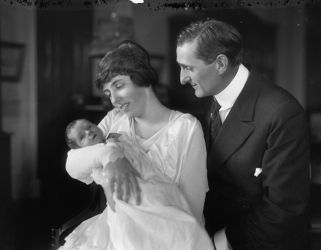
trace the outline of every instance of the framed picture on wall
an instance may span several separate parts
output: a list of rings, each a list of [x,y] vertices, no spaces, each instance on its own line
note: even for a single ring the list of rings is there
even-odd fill
[[[10,42],[0,41],[0,72],[1,80],[4,81],[8,81],[15,82],[20,80],[22,72],[25,53],[25,45],[20,43],[16,43]]]

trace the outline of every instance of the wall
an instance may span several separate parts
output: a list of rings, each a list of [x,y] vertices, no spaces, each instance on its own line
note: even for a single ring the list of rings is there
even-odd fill
[[[150,54],[155,54],[164,56],[164,64],[165,66],[160,77],[160,81],[165,84],[170,84],[169,79],[168,58],[169,44],[168,17],[178,14],[184,14],[188,15],[192,13],[181,10],[176,10],[172,8],[164,8],[160,10],[156,10],[152,7],[150,7],[146,4],[134,4],[127,1],[120,1],[120,3],[113,5],[109,3],[107,7],[99,6],[96,7],[94,13],[94,30],[96,29],[98,19],[110,14],[111,10],[116,12],[120,15],[131,17],[134,22],[134,40],[147,49]]]
[[[133,13],[135,22],[135,37],[138,43],[142,44],[151,54],[159,54],[164,56],[164,67],[160,76],[160,81],[166,85],[174,84],[170,83],[169,68],[168,69],[169,64],[168,59],[169,61],[169,36],[168,17],[175,14],[182,13],[181,11],[174,11],[173,9],[169,8],[158,11],[151,10],[146,6],[139,6],[135,5],[133,9]]]
[[[37,118],[36,87],[37,82],[36,75],[36,27],[35,23],[36,17],[36,9],[13,6],[6,4],[0,4],[1,30],[1,40],[5,41],[21,43],[25,44],[26,48],[25,56],[23,64],[23,70],[21,78],[18,82],[2,82],[2,127],[4,131],[12,134],[11,143],[11,159],[12,167],[11,171],[12,191],[12,196],[14,200],[31,197],[36,197],[39,193],[39,184],[36,177],[37,165],[36,161],[37,157],[37,129],[36,122]]]
[[[264,20],[273,23],[277,25],[277,58],[275,65],[277,68],[277,84],[285,88],[295,96],[303,106],[306,106],[306,92],[307,88],[305,59],[306,55],[306,41],[305,37],[306,33],[306,19],[304,8],[303,6],[296,6],[298,7],[276,8],[257,8],[252,12]]]

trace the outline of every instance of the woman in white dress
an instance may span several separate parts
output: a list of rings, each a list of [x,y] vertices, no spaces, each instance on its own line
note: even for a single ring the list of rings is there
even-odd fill
[[[203,134],[199,121],[193,116],[169,109],[160,103],[151,87],[157,83],[157,76],[150,65],[148,53],[143,48],[132,42],[125,42],[112,51],[108,52],[99,65],[99,73],[97,81],[97,85],[109,98],[115,108],[109,112],[98,125],[106,136],[110,133],[120,133],[124,134],[143,147],[146,153],[159,169],[158,170],[176,184],[186,199],[192,214],[201,225],[203,225],[203,209],[205,197],[208,188],[206,166],[206,152]],[[109,207],[114,210],[114,201],[109,193],[116,191],[119,200],[128,201],[130,196],[135,198],[139,208],[140,197],[139,186],[136,179],[139,175],[126,159],[127,158],[118,159],[106,169],[106,179],[109,184],[105,189]]]

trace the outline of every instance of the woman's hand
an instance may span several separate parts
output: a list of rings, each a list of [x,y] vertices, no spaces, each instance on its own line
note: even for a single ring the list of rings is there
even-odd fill
[[[136,204],[139,205],[141,201],[141,191],[139,186],[137,180],[140,176],[136,169],[133,168],[126,158],[118,158],[117,160],[108,164],[105,169],[106,177],[108,181],[107,187],[105,189],[105,193],[107,200],[108,204],[114,212],[115,210],[115,203],[113,197],[114,192],[116,192],[117,198],[126,202],[133,196],[136,201]]]

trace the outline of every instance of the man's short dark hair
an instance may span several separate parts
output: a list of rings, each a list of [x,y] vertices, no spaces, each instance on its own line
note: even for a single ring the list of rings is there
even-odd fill
[[[233,66],[240,64],[242,60],[243,48],[242,36],[233,26],[227,23],[218,20],[212,19],[206,19],[208,20],[195,22],[184,28],[178,36],[177,41],[177,47],[181,46],[185,43],[190,42],[197,41],[197,47],[196,56],[203,61],[208,64],[213,62],[219,54],[224,54],[228,59],[230,64]]]

